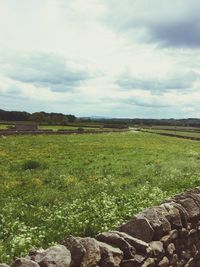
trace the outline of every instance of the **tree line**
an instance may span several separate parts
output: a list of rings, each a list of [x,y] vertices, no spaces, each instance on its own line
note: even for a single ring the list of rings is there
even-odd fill
[[[78,118],[72,114],[66,115],[61,113],[57,113],[39,112],[30,113],[23,111],[6,111],[0,109],[0,121],[12,121],[10,122],[19,121],[31,121],[36,122],[40,124],[54,124],[63,125],[76,122],[80,123],[85,123],[89,125],[90,123],[106,125],[107,127],[111,126],[114,128],[121,128],[133,125],[134,126],[151,126],[155,125],[176,126],[181,126],[200,127],[200,119],[198,118],[174,119],[173,118],[167,119],[139,119],[135,118],[131,119],[125,118],[102,118],[86,117]]]
[[[38,112],[30,113],[22,111],[10,111],[0,110],[0,121],[31,121],[39,123],[52,124],[59,124],[63,125],[68,123],[72,123],[76,121],[76,116],[69,114],[70,115],[65,115],[61,113],[56,113]]]

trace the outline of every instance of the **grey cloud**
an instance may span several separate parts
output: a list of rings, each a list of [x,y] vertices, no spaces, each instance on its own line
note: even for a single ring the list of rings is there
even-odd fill
[[[142,31],[138,38],[140,41],[147,42],[153,42],[161,46],[174,47],[187,47],[189,48],[200,47],[200,15],[199,17],[200,3],[198,0],[180,0],[168,1],[152,0],[151,2],[146,0],[126,0],[117,2],[113,0],[109,0],[107,5],[109,10],[108,15],[105,19],[107,24],[123,33],[129,34],[130,37],[137,38],[138,31]]]
[[[0,96],[5,97],[11,99],[24,99],[24,96],[22,94],[20,89],[18,88],[11,88],[5,91],[0,91]]]
[[[162,103],[159,101],[155,99],[150,99],[138,97],[130,97],[132,98],[128,98],[124,100],[123,99],[123,103],[130,105],[139,106],[139,107],[156,108],[154,109],[161,108],[168,108],[170,105],[166,103]]]
[[[192,72],[186,72],[188,73],[180,74],[174,74],[170,77],[166,79],[160,80],[162,79],[150,79],[140,78],[132,76],[129,74],[124,74],[116,81],[120,88],[125,89],[131,90],[132,89],[139,89],[157,92],[157,93],[161,93],[172,90],[185,90],[192,89],[193,83],[197,80],[198,76],[196,73]]]
[[[182,21],[174,23],[169,23],[157,25],[153,25],[148,29],[150,34],[147,38],[147,40],[152,41],[157,41],[162,43],[160,44],[164,46],[185,47],[189,47],[193,48],[198,47],[200,46],[200,17],[199,20],[195,20],[191,18],[191,20],[186,21]]]
[[[63,58],[57,56],[53,54],[46,54],[38,53],[36,54],[28,54],[20,57],[16,56],[13,58],[4,58],[4,65],[6,66],[4,69],[6,76],[14,80],[19,81],[25,83],[33,84],[37,86],[48,87],[53,91],[60,92],[72,90],[86,80],[91,78],[91,76],[87,70],[77,68],[73,61],[69,60],[68,62]]]

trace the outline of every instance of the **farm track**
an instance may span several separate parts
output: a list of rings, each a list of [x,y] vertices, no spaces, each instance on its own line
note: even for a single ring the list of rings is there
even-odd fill
[[[187,136],[180,135],[167,133],[163,133],[155,132],[147,131],[139,130],[142,132],[154,134],[166,136],[170,137],[174,137],[184,139],[192,140],[196,141],[200,141],[200,138],[197,137]]]
[[[20,131],[16,131],[0,130],[0,136],[7,136],[12,135],[10,136],[23,135],[63,135],[80,134],[93,134],[106,133],[121,132],[125,132],[129,131],[129,129],[125,129],[123,130],[104,130],[100,131],[94,130],[81,131],[73,130],[55,131]]]

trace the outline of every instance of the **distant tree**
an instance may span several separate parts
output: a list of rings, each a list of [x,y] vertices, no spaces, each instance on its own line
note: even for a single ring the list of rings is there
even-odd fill
[[[39,112],[35,112],[30,116],[30,120],[33,121],[40,123],[54,124],[61,125],[65,125],[69,122],[74,122],[76,119],[77,118],[73,115],[65,115],[61,113],[53,113]]]
[[[44,122],[45,120],[45,115],[41,112],[36,112],[32,114],[29,118],[30,120],[40,124]]]
[[[70,114],[71,115],[67,115],[68,122],[71,123],[72,123],[76,121],[76,117],[75,116]]]
[[[0,120],[7,121],[25,121],[29,119],[30,113],[17,111],[8,111],[0,110]]]

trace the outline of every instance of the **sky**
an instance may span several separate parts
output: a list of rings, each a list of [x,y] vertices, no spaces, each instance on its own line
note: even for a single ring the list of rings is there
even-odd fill
[[[0,0],[0,109],[11,110],[58,112],[80,116],[93,116],[131,118],[200,118],[200,0],[80,0]]]

